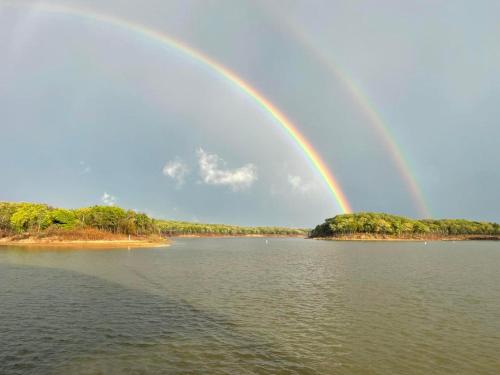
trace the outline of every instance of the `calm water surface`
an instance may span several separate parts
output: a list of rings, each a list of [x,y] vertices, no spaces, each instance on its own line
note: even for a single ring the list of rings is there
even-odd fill
[[[0,248],[0,374],[153,374],[176,373],[289,374],[500,374],[500,243],[490,242],[429,243],[335,242],[294,239],[224,239],[181,239],[168,248],[140,250],[60,250],[34,251],[12,248]]]

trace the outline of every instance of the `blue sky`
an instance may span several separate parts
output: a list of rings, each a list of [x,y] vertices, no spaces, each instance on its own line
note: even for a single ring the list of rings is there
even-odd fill
[[[241,91],[206,67],[175,51],[109,25],[36,11],[36,1],[21,2],[27,6],[8,7],[0,1],[0,113],[1,149],[0,200],[40,201],[59,206],[73,207],[97,204],[116,204],[165,218],[241,224],[311,226],[339,212],[326,186],[301,151],[266,112]],[[498,145],[500,137],[500,46],[499,2],[439,1],[276,1],[145,1],[139,6],[136,1],[61,1],[52,3],[84,8],[134,21],[177,38],[236,72],[284,112],[310,141],[337,178],[354,210],[379,211],[418,217],[412,197],[392,159],[369,124],[366,115],[318,53],[342,67],[373,104],[405,155],[433,216],[500,221],[500,153]]]

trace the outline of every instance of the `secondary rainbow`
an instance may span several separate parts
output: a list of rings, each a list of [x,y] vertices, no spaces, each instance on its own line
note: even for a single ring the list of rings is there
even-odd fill
[[[265,9],[280,23],[287,28],[287,33],[293,36],[294,40],[298,42],[311,51],[321,64],[325,66],[346,89],[353,100],[362,111],[375,131],[394,163],[411,196],[414,205],[418,213],[424,217],[431,217],[430,211],[408,161],[392,133],[373,103],[366,94],[349,74],[334,60],[330,54],[324,51],[332,49],[330,48],[321,48],[303,28],[296,22],[289,18],[283,16],[283,13],[278,9],[269,6]]]
[[[367,118],[369,122],[375,130],[385,149],[389,154],[409,191],[416,209],[419,214],[426,218],[431,217],[430,211],[427,205],[422,192],[403,152],[392,134],[374,105],[351,77],[332,60],[330,56],[325,56],[323,49],[317,47],[304,37],[303,41],[311,47],[314,51],[319,60],[327,67],[344,86]]]
[[[414,204],[419,214],[425,218],[431,217],[431,214],[422,192],[418,185],[417,180],[412,171],[402,151],[394,137],[373,104],[354,81],[353,79],[349,79],[349,76],[337,68],[339,72],[338,75],[343,76],[342,81],[348,89],[354,99],[363,110],[364,113],[376,131],[378,135],[394,162],[413,199]]]
[[[203,63],[235,85],[248,95],[273,117],[276,121],[295,141],[323,179],[333,195],[338,206],[342,212],[347,213],[351,212],[350,205],[340,186],[326,164],[312,146],[291,121],[273,104],[248,83],[233,72],[216,61],[182,42],[171,37],[162,32],[157,31],[140,24],[121,18],[96,12],[92,10],[45,3],[36,3],[32,9],[38,12],[44,12],[74,16],[114,26],[142,36],[179,51],[193,59]],[[27,5],[4,1],[4,5],[14,6]]]

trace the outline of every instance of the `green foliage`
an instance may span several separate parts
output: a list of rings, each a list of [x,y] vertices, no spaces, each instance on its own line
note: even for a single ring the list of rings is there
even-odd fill
[[[55,209],[50,211],[50,215],[51,224],[55,226],[59,226],[66,229],[70,229],[74,228],[77,222],[77,218],[74,212],[70,210],[64,209]]]
[[[0,202],[0,231],[4,232],[8,232],[12,231],[11,218],[14,213],[21,207],[21,204],[19,203]]]
[[[22,203],[15,211],[10,218],[10,222],[11,228],[16,232],[42,231],[51,225],[51,219],[48,205],[38,204]]]
[[[141,235],[160,234],[165,236],[198,234],[205,235],[298,235],[306,236],[306,230],[280,227],[247,227],[218,224],[208,224],[163,220],[156,220],[145,214],[112,206],[95,206],[75,209],[71,210],[55,208],[41,204],[0,202],[0,232],[7,233],[14,233],[40,231],[52,227],[57,227],[67,229],[73,229],[77,227],[98,229],[104,231],[122,234]]]
[[[126,217],[126,212],[122,208],[111,206],[94,206],[89,208],[87,216],[82,219],[84,219],[83,223],[91,227],[97,228],[101,230],[108,231],[116,233],[119,232],[120,225]]]
[[[70,210],[51,207],[45,204],[6,202],[0,202],[0,235],[28,232],[39,232],[52,227],[67,229],[82,228],[93,228],[113,233],[139,235],[161,234],[165,236],[180,235],[306,235],[306,230],[280,227],[248,227],[219,224],[194,223],[168,220],[156,220],[143,213],[111,206],[95,206]],[[432,220],[434,219],[414,220],[405,217],[380,213],[358,213],[341,215],[327,219],[310,232],[310,237],[321,237],[342,236],[356,234],[369,234],[398,237],[477,235],[500,235],[500,225],[496,223],[481,222],[456,219]]]
[[[93,228],[114,233],[138,235],[147,235],[155,233],[163,235],[273,235],[305,235],[306,231],[302,229],[275,227],[246,227],[229,225],[196,223],[152,219],[146,214],[111,206],[95,206],[72,210],[53,208],[45,204],[0,202],[0,233],[40,232],[50,227],[58,227],[66,229],[72,229],[78,226]],[[456,219],[433,220],[429,219],[421,220],[413,220],[405,217],[379,213],[359,213],[340,215],[325,220],[323,224],[319,225],[310,233],[310,237],[321,237],[340,236],[356,234],[369,234],[400,237],[409,237],[429,235],[442,236],[465,235],[500,235],[500,225],[496,223],[479,222]]]
[[[131,210],[126,211],[121,208],[112,206],[94,206],[92,207],[82,208],[74,210],[76,216],[83,225],[92,227],[111,232],[127,234],[142,235],[151,234],[157,232],[155,225],[155,221],[143,213],[137,213]]]
[[[311,237],[324,237],[339,236],[357,234],[369,234],[408,237],[427,235],[445,236],[454,235],[500,235],[500,226],[496,223],[470,221],[459,219],[429,220],[431,219],[419,220],[413,220],[405,217],[380,213],[358,213],[350,214],[338,215],[332,218],[326,219],[324,223],[317,226],[310,234]]]
[[[219,224],[211,224],[174,221],[161,220],[156,222],[160,232],[160,233],[166,235],[186,235],[195,234],[218,235],[299,235],[297,236],[306,235],[306,230],[301,229],[278,227],[249,227],[229,225]]]

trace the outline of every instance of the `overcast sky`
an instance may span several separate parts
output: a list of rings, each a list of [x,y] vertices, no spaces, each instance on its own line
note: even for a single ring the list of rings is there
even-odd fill
[[[13,7],[0,0],[0,200],[37,201],[65,207],[113,204],[146,212],[157,217],[233,224],[312,226],[340,211],[320,176],[298,147],[265,110],[242,91],[204,65],[172,49],[119,28],[79,17],[36,11],[36,1],[19,2],[28,6]],[[398,144],[433,216],[500,221],[500,3],[496,1],[241,1],[87,0],[51,2],[126,19],[172,36],[209,56],[239,75],[285,113],[319,153],[337,179],[355,211],[384,211],[416,217],[420,215],[404,179],[358,100],[347,89],[344,81],[355,82]],[[332,70],[332,63],[344,73],[343,81]]]

